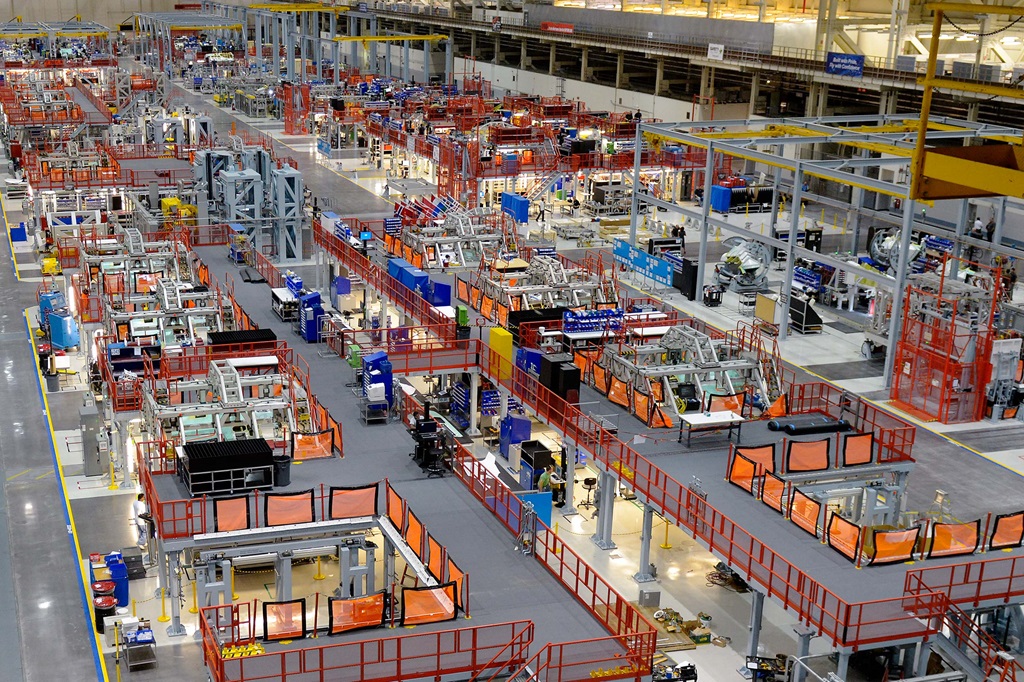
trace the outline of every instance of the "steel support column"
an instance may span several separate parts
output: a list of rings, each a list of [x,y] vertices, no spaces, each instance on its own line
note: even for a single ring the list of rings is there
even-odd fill
[[[903,221],[901,229],[900,252],[895,276],[896,282],[893,290],[892,307],[884,373],[885,388],[891,387],[897,345],[902,326],[903,312],[908,266],[907,257],[910,247],[913,218],[916,202],[909,199],[903,202]]]
[[[638,570],[633,576],[634,581],[638,583],[653,582],[655,578],[651,570],[650,553],[653,526],[654,510],[651,506],[645,504],[643,508],[643,517],[640,544],[640,554]]]
[[[469,416],[470,422],[466,434],[472,437],[479,436],[480,432],[478,427],[479,409],[479,394],[480,378],[478,372],[472,372],[470,376]]]
[[[612,539],[612,532],[614,513],[614,505],[616,486],[616,479],[610,472],[602,471],[600,475],[599,487],[595,499],[597,522],[597,532],[590,538],[600,549],[609,550],[617,548]]]
[[[705,167],[704,192],[701,204],[701,211],[700,238],[696,279],[697,283],[696,290],[697,300],[702,300],[708,247],[708,219],[710,215],[710,197],[714,179],[714,143],[709,143],[706,151],[707,155]]]
[[[757,589],[753,589],[749,623],[748,628],[749,634],[747,648],[747,656],[757,656],[760,632],[762,621],[764,598],[764,594]]]
[[[798,647],[796,657],[799,661],[804,662],[809,655],[810,641],[815,635],[814,630],[808,626],[803,624],[799,624],[793,628],[798,637]],[[806,673],[806,668],[802,665],[796,665],[793,670],[792,678],[792,682],[804,682]]]
[[[168,555],[171,563],[170,568],[171,586],[168,597],[171,603],[171,622],[166,631],[167,635],[171,637],[183,636],[187,634],[185,628],[181,622],[181,606],[183,593],[182,590],[180,556],[180,552],[173,552]]]
[[[950,277],[956,280],[959,267],[959,261],[955,259],[963,256],[963,245],[962,240],[967,232],[967,225],[970,215],[970,203],[968,199],[962,199],[960,205],[957,223],[955,227],[955,237],[952,254],[954,258],[951,262]]]
[[[797,237],[799,230],[804,177],[802,163],[797,162],[794,177],[792,200],[790,207],[790,225],[787,243],[787,250],[786,271],[781,292],[782,307],[781,320],[779,331],[779,340],[785,340],[788,336],[788,328],[789,324],[795,261],[795,252]]]

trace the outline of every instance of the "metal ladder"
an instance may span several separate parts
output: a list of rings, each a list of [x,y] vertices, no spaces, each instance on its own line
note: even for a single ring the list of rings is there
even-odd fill
[[[222,404],[229,405],[239,404],[243,402],[243,397],[241,381],[237,369],[225,360],[215,361],[210,364],[209,377],[211,382]]]

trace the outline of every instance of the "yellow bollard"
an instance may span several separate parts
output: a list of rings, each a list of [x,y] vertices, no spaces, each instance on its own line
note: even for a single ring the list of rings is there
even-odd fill
[[[842,230],[842,234],[846,235],[847,231],[847,218],[845,215],[844,218]]]
[[[554,527],[554,534],[557,539],[558,536],[559,523],[556,520]],[[559,545],[555,544],[555,548],[554,552],[556,556],[560,554],[560,549]]]
[[[136,617],[136,601],[133,597],[133,599],[131,599],[131,611],[132,617]]]
[[[823,225],[825,222],[825,210],[826,209],[822,208],[820,221]]]
[[[235,570],[232,564],[231,571],[231,586],[232,600],[239,600],[239,595],[235,591]]]
[[[671,549],[672,546],[669,542],[669,523],[666,519],[665,524],[664,542],[659,546],[664,549]]]
[[[192,606],[189,610],[189,614],[197,614],[199,613],[197,597],[196,581],[194,579],[192,582],[192,590],[193,594],[192,601]]]
[[[170,621],[170,617],[167,613],[166,604],[166,589],[161,587],[161,614],[157,620],[162,623]]]
[[[110,484],[107,489],[112,491],[119,489],[115,477],[115,472],[113,458],[111,457],[109,461],[109,474],[111,479]]]
[[[323,580],[327,577],[322,573],[321,566],[321,557],[318,556],[316,560],[317,571],[313,578],[315,580]]]

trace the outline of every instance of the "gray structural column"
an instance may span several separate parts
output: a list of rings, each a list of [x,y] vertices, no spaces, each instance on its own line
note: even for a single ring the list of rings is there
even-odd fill
[[[410,82],[410,75],[411,71],[410,64],[410,41],[407,40],[402,42],[403,48],[402,71],[402,80],[406,82]]]
[[[846,652],[840,652],[838,658],[836,677],[843,682],[845,682],[847,678],[850,658],[850,653]]]
[[[760,82],[760,73],[755,71],[752,75],[750,94],[750,99],[748,109],[748,117],[753,117],[756,106],[757,99],[759,98]]]
[[[907,256],[909,252],[914,210],[916,205],[915,201],[908,199],[902,204],[904,209],[901,233],[899,257],[895,277],[896,281],[893,293],[891,315],[884,374],[885,388],[891,387],[898,338],[901,331],[908,265]]]
[[[790,221],[789,234],[787,240],[787,251],[786,270],[783,287],[781,292],[782,302],[781,322],[779,333],[779,340],[785,340],[788,336],[788,326],[791,303],[793,276],[795,261],[795,247],[799,228],[802,198],[803,172],[803,164],[797,161],[794,177],[792,199],[790,207]]]
[[[277,553],[275,557],[275,570],[276,574],[275,599],[279,601],[289,601],[292,597],[292,555],[291,551],[286,550]]]
[[[996,223],[992,239],[992,244],[1000,244],[1002,240],[1006,216],[1007,198],[1005,195],[997,199],[994,208],[995,215],[994,216]]]
[[[555,43],[551,43],[549,50],[549,56],[548,75],[554,75],[557,52]]]
[[[696,293],[699,301],[701,300],[704,283],[707,256],[710,207],[710,196],[714,178],[714,143],[708,142],[707,155],[705,167],[704,192],[701,207],[702,216],[700,226],[700,237],[696,278],[697,282]]]
[[[454,62],[454,33],[449,33],[448,39],[445,42],[445,65],[444,82],[447,84],[453,83],[455,71]]]
[[[168,597],[171,603],[171,624],[166,628],[167,635],[172,637],[183,636],[187,633],[181,622],[181,607],[182,587],[181,578],[180,555],[178,552],[174,552],[169,555],[171,564],[170,568],[171,586]]]
[[[798,637],[798,645],[796,657],[799,661],[804,662],[809,655],[810,643],[811,639],[815,636],[815,631],[808,626],[803,624],[798,624],[793,628]],[[797,664],[794,669],[792,676],[792,682],[804,682],[806,675],[806,669],[803,665]]]
[[[864,191],[861,187],[853,186],[851,196],[851,207],[847,212],[848,227],[850,234],[850,252],[854,254],[858,253],[858,248],[860,237],[860,223],[861,215],[860,210],[863,206],[864,202]],[[863,176],[865,171],[864,167],[857,167],[854,171],[854,175]],[[861,154],[861,158],[868,158],[870,154],[870,150],[864,149]]]
[[[752,592],[752,598],[750,616],[748,627],[749,635],[747,649],[747,656],[757,656],[762,619],[764,599],[764,594],[755,588]]]
[[[579,514],[574,504],[575,464],[576,460],[577,446],[575,442],[567,439],[563,441],[564,454],[563,473],[565,479],[564,490],[564,505],[561,510],[562,517],[566,517]]]
[[[480,378],[478,372],[473,372],[470,376],[470,396],[469,400],[470,416],[470,423],[466,435],[471,436],[477,436],[481,434],[478,427],[479,401],[479,394]]]
[[[600,474],[599,490],[596,497],[597,515],[597,530],[591,539],[599,548],[607,550],[617,548],[612,539],[613,513],[613,505],[615,497],[616,480],[614,476],[603,470]]]
[[[656,60],[655,89],[655,95],[659,96],[663,88],[664,74],[664,67],[665,61],[664,57],[658,57]]]
[[[423,85],[425,86],[430,83],[431,71],[432,47],[430,41],[423,41]]]
[[[967,224],[970,214],[970,203],[968,199],[962,199],[960,202],[960,208],[956,225],[955,226],[955,239],[952,254],[954,258],[951,263],[950,276],[955,280],[957,276],[959,267],[959,261],[954,259],[964,256],[962,240],[967,232]]]
[[[384,561],[384,589],[391,591],[391,586],[396,583],[397,579],[395,567],[396,552],[395,548],[389,540],[385,537],[383,541]]]
[[[926,675],[929,660],[931,655],[932,645],[932,641],[928,640],[918,644],[917,656],[914,667],[913,675],[918,676],[922,676]]]
[[[633,576],[634,581],[640,583],[653,582],[655,578],[651,570],[650,553],[650,549],[652,537],[654,510],[651,506],[645,504],[643,508],[643,518],[640,542],[640,554],[638,570]]]
[[[636,246],[637,233],[639,218],[639,192],[635,189],[641,186],[640,177],[642,138],[643,123],[637,125],[634,155],[634,167],[632,184],[630,220],[629,245]]]
[[[581,49],[581,61],[580,82],[587,82],[588,59],[589,53],[589,48],[585,46]]]

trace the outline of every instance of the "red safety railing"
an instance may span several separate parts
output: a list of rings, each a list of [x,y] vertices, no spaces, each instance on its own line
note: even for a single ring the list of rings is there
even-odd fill
[[[285,280],[284,276],[272,262],[262,253],[254,249],[250,249],[246,255],[246,260],[248,265],[256,270],[266,281],[271,288],[280,288],[285,286]]]
[[[638,653],[634,638],[627,636],[613,636],[565,643],[547,644],[518,670],[507,677],[511,679],[533,682],[563,682],[596,679],[609,680],[632,679],[636,680],[649,679],[651,671],[650,658]]]
[[[414,327],[383,328],[374,330],[344,330],[332,319],[325,322],[326,344],[341,357],[347,358],[355,347],[361,355],[381,351],[386,352],[394,373],[403,375],[418,374],[430,374],[458,369],[468,371],[477,365],[476,347],[450,338],[454,330],[451,324]]]
[[[236,358],[254,358],[264,356],[275,356],[278,360],[278,366],[282,372],[295,363],[295,354],[285,341],[279,340],[270,342],[227,344],[212,346],[184,347],[170,352],[164,350],[161,356],[158,375],[159,379],[202,377],[208,373],[211,362]]]
[[[998,558],[969,561],[962,563],[926,567],[912,570],[907,573],[905,581],[905,592],[914,593],[924,590],[944,593],[953,604],[976,606],[984,604],[1017,602],[1024,596],[1024,556],[1009,556]]]
[[[239,628],[229,625],[240,620],[235,611],[239,604],[204,608],[200,618],[204,661],[214,682],[329,680],[333,682],[394,682],[417,679],[439,679],[443,676],[472,674],[518,668],[525,662],[526,648],[522,643],[533,639],[533,624],[527,620],[430,632],[423,632],[394,637],[342,642],[235,658],[225,657],[222,647],[251,642],[251,638],[235,642],[224,641],[221,628],[227,622],[226,632],[234,632]]]

